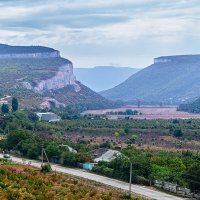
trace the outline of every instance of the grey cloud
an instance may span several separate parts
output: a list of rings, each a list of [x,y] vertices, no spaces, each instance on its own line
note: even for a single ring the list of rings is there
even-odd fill
[[[200,8],[199,4],[199,0],[164,0],[160,1],[156,0],[136,0],[128,1],[110,0],[106,0],[111,4],[99,4],[100,0],[89,1],[94,5],[83,4],[83,0],[11,0],[0,0],[0,10],[10,7],[17,9],[21,7],[29,11],[24,14],[9,18],[9,13],[6,19],[0,19],[0,31],[4,29],[5,33],[0,35],[0,39],[7,43],[18,44],[30,44],[48,45],[60,50],[62,54],[73,61],[78,66],[109,64],[114,62],[122,65],[137,66],[144,66],[151,63],[153,57],[170,54],[175,54],[188,53],[197,51],[200,42],[198,25],[199,23],[198,12]],[[178,29],[178,32],[176,28],[180,24],[174,24],[173,22],[176,18],[189,20]],[[191,33],[197,35],[193,45],[187,41],[192,37]],[[163,26],[162,22],[170,29],[158,29],[158,27]],[[107,29],[107,27],[113,27],[115,24],[115,30]],[[168,41],[168,37],[174,37],[174,40]],[[159,19],[156,23],[153,19]],[[183,26],[188,25],[188,29]],[[132,28],[133,24],[137,27]],[[136,39],[133,39],[136,33]],[[132,23],[135,19],[136,23]],[[151,29],[155,29],[153,33]],[[130,32],[127,37],[127,32]]]

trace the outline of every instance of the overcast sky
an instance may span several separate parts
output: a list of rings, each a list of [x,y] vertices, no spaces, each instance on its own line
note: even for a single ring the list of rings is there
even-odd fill
[[[61,55],[69,59],[73,62],[75,67],[89,67],[103,65],[128,66],[135,67],[144,67],[149,65],[153,62],[153,58],[158,56],[180,54],[200,54],[200,0],[33,0],[0,0],[0,43],[5,43],[15,45],[43,45],[52,47],[61,51]]]

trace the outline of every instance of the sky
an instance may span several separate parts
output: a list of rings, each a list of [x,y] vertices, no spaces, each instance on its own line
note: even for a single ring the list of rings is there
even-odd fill
[[[60,51],[62,56],[72,61],[75,67],[114,66],[145,67],[153,63],[153,58],[168,55],[193,54],[200,54],[200,0],[33,0],[0,0],[0,43],[4,43],[12,45],[39,45],[52,47]]]

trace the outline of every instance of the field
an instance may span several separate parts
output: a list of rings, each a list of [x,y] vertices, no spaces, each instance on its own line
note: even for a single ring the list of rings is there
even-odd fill
[[[136,110],[142,114],[140,115],[135,115],[131,116],[131,118],[136,119],[150,119],[148,120],[155,119],[194,119],[198,119],[200,118],[200,114],[196,114],[179,111],[177,111],[177,107],[141,107],[139,108],[135,106],[128,106],[128,107],[113,109],[109,109],[93,110],[89,110],[82,113],[82,115],[88,115],[86,114],[97,115],[105,115],[109,112],[118,112],[122,111],[123,112],[127,110],[128,109]],[[113,118],[114,119],[115,119],[114,115]]]
[[[110,187],[106,186],[90,181],[81,179],[66,175],[53,172],[48,174],[41,173],[39,169],[34,168],[30,166],[26,166],[13,164],[4,164],[0,166],[0,199],[3,200],[25,200],[23,199],[32,200],[80,200],[85,200],[83,199],[92,200],[112,200],[125,199],[125,193],[122,191],[118,191]],[[133,200],[139,200],[144,198],[138,197],[133,197]]]
[[[200,141],[189,140],[185,140],[178,138],[176,138],[166,133],[168,131],[163,130],[159,131],[153,130],[142,130],[134,129],[136,130],[131,130],[130,134],[119,136],[121,137],[116,137],[114,134],[104,133],[99,134],[97,133],[92,134],[88,133],[81,132],[71,133],[65,134],[65,138],[69,139],[74,142],[84,142],[92,145],[96,145],[109,143],[110,144],[116,148],[124,148],[128,146],[133,146],[139,149],[165,150],[172,151],[176,152],[177,150],[182,151],[190,150],[195,152],[199,150],[200,148]],[[132,145],[129,141],[131,138],[133,133],[134,134],[138,135],[134,143]]]

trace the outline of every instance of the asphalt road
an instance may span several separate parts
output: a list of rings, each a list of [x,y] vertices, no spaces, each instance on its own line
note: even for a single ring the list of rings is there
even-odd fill
[[[86,178],[86,179],[94,181],[107,185],[117,188],[127,191],[129,190],[129,184],[125,182],[110,178],[94,174],[84,171],[80,169],[75,169],[63,167],[58,165],[52,164],[51,166],[53,170],[59,172],[72,175],[79,177]],[[159,200],[183,200],[184,198],[177,197],[163,192],[154,190],[144,186],[140,186],[132,184],[132,192],[149,198]],[[28,163],[32,166],[41,168],[41,162],[33,160],[30,160],[26,159],[25,163],[21,158],[13,157],[12,155],[12,161],[23,164],[28,164]],[[0,153],[0,157],[3,157],[2,153],[1,155]]]

